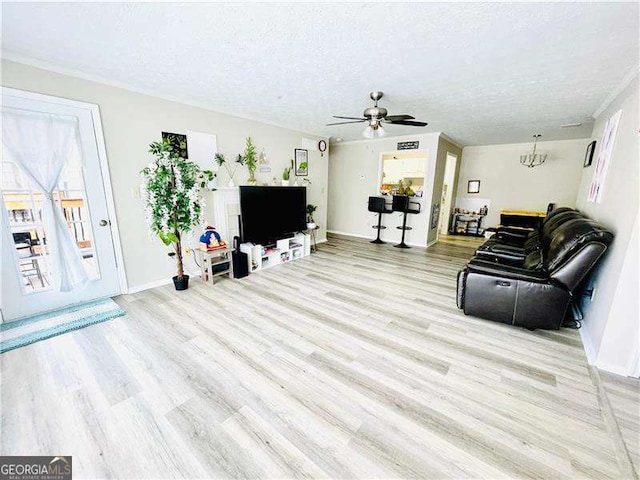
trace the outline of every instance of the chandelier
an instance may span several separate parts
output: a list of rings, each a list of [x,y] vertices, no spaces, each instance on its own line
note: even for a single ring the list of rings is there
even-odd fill
[[[545,162],[547,158],[547,154],[537,154],[536,152],[537,140],[543,135],[539,134],[534,134],[534,142],[533,149],[532,153],[526,154],[520,156],[520,163],[528,168],[532,168],[541,165]]]

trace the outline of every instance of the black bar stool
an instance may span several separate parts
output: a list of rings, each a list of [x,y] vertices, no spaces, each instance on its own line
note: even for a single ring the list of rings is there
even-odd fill
[[[382,197],[378,197],[370,196],[368,203],[368,211],[378,213],[378,224],[371,228],[377,229],[377,238],[370,243],[378,244],[382,244],[387,243],[380,239],[380,232],[382,229],[386,229],[386,226],[382,226],[381,223],[382,214],[388,214],[394,211],[387,209],[385,199]]]
[[[421,205],[417,202],[410,202],[408,196],[404,195],[393,195],[392,210],[396,212],[403,212],[403,225],[395,228],[402,230],[401,243],[393,246],[397,248],[412,248],[405,243],[405,235],[407,230],[411,230],[412,227],[406,227],[407,218],[407,214],[419,214]],[[410,208],[410,204],[417,205],[418,209]]]

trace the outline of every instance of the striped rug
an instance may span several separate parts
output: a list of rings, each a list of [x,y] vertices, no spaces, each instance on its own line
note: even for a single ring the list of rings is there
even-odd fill
[[[0,354],[24,346],[62,334],[124,315],[125,311],[121,308],[110,298],[106,298],[33,316],[10,322],[0,324]]]

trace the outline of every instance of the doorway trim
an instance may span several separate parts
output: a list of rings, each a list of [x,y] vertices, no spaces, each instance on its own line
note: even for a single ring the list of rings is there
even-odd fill
[[[438,222],[436,240],[442,235],[447,235],[451,227],[449,223],[451,220],[451,213],[453,209],[455,204],[456,192],[454,187],[456,187],[459,175],[459,167],[460,155],[456,153],[451,152],[447,149],[445,157],[445,169],[443,173],[442,186],[444,188],[444,183],[446,179],[447,170],[447,166],[448,160],[450,156],[455,158],[453,181],[451,185],[451,205],[449,205],[449,208],[447,224],[447,234],[440,234],[440,218]],[[443,205],[441,203],[441,214],[444,213],[442,209]],[[458,171],[458,175],[456,175],[456,170]]]
[[[108,161],[100,114],[99,105],[43,94],[21,90],[2,86],[2,97],[8,96],[39,101],[59,105],[69,106],[86,110],[91,114],[99,161],[102,183],[104,188],[106,204],[110,223],[110,234],[116,263],[120,293],[126,293],[128,288],[118,225],[108,165]]]

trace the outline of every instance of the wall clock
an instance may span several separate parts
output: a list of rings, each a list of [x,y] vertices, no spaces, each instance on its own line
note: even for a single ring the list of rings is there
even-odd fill
[[[325,140],[320,140],[318,143],[318,149],[321,153],[321,157],[322,157],[327,148],[327,144]]]

